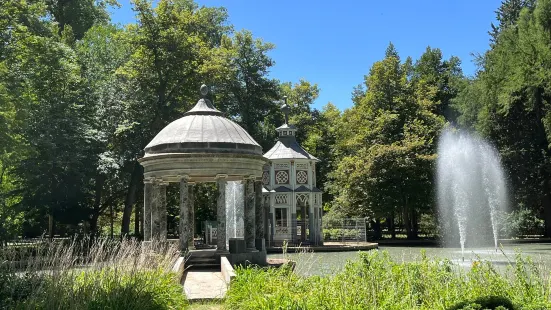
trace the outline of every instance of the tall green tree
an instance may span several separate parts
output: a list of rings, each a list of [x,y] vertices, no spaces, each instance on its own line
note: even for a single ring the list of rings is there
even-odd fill
[[[117,69],[117,75],[127,96],[125,102],[125,120],[118,126],[116,139],[119,150],[131,167],[128,176],[129,180],[123,209],[122,234],[129,232],[132,209],[138,197],[137,193],[142,183],[142,170],[136,159],[140,157],[145,146],[160,130],[170,122],[178,118],[195,103],[198,97],[198,87],[209,77],[213,77],[216,72],[226,70],[227,64],[221,61],[219,49],[221,44],[221,39],[230,29],[226,23],[227,15],[225,9],[217,8],[198,7],[193,1],[181,0],[160,0],[154,9],[149,1],[135,0],[134,7],[138,23],[129,26],[125,44],[132,46],[133,51],[125,63]]]
[[[342,139],[338,144],[344,155],[338,165],[334,180],[337,191],[337,203],[349,214],[359,216],[368,216],[373,219],[385,217],[390,223],[391,231],[396,217],[401,216],[409,238],[415,238],[417,233],[417,218],[420,213],[430,208],[432,203],[432,169],[435,157],[435,143],[437,135],[444,122],[444,118],[434,112],[438,104],[433,99],[438,89],[430,83],[420,80],[414,84],[408,78],[411,62],[402,63],[394,47],[390,44],[382,61],[375,62],[365,80],[366,92],[354,107],[344,112],[340,134]]]
[[[273,49],[274,45],[253,37],[252,33],[246,30],[234,33],[232,37],[225,37],[221,43],[228,60],[228,70],[219,72],[215,85],[215,100],[220,104],[218,108],[225,112],[242,126],[266,151],[273,142],[275,130],[271,121],[278,112],[278,107],[275,102],[278,98],[279,82],[268,77],[269,72],[275,63],[267,53]]]
[[[536,3],[535,8],[529,2],[515,3],[513,7],[513,1],[506,1],[498,11],[498,18],[508,11],[505,26],[500,28],[490,49],[480,60],[481,69],[475,80],[470,82],[463,92],[457,105],[464,114],[463,121],[474,125],[479,131],[493,140],[499,149],[511,180],[515,205],[523,206],[541,211],[546,223],[546,235],[551,235],[551,178],[549,141],[551,124],[549,88],[551,77],[551,1],[543,0]],[[475,100],[476,104],[464,101]]]

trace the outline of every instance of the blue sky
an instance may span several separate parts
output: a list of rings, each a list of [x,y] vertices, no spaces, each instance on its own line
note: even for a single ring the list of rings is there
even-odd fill
[[[320,108],[330,101],[342,110],[351,106],[351,93],[354,86],[361,83],[373,63],[381,59],[389,42],[393,43],[403,60],[410,55],[415,61],[428,46],[440,48],[446,58],[453,55],[461,58],[464,74],[473,75],[476,69],[471,53],[482,53],[488,48],[490,23],[496,20],[494,11],[500,6],[500,0],[417,0],[373,1],[287,0],[272,1],[248,0],[200,0],[198,4],[208,6],[223,6],[227,8],[230,22],[236,30],[248,29],[257,37],[275,44],[276,48],[270,54],[276,63],[269,75],[282,81],[298,82],[301,78],[317,84],[321,90],[314,107]],[[119,0],[121,8],[113,10],[112,21],[124,24],[135,21],[129,0]]]

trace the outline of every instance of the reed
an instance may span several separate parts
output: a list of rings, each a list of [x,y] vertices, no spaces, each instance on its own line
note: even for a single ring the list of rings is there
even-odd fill
[[[88,239],[75,240],[67,242],[42,242],[24,249],[13,247],[5,247],[0,250],[0,308],[14,309],[181,309],[187,305],[179,280],[179,275],[173,273],[171,269],[179,255],[177,248],[164,243],[156,243],[144,244],[135,240],[114,241],[109,239],[97,239],[93,241]]]

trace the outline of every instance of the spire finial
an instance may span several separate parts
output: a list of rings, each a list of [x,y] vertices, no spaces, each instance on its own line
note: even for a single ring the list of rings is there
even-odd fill
[[[208,86],[207,86],[204,84],[202,84],[200,88],[200,91],[202,98],[206,98],[206,97],[208,94],[209,90]]]
[[[285,118],[285,124],[288,124],[289,120],[289,115],[290,109],[288,105],[287,104],[287,96],[284,96],[284,104],[281,108],[281,110],[284,114]]]

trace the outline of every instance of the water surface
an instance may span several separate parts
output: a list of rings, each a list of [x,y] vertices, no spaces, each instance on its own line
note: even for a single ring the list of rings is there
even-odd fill
[[[551,269],[551,243],[531,243],[527,244],[517,244],[504,246],[500,251],[496,252],[494,248],[485,248],[465,249],[464,258],[463,262],[462,257],[461,248],[415,247],[387,247],[383,246],[379,247],[378,251],[387,251],[395,262],[405,262],[419,260],[421,256],[423,250],[429,258],[436,258],[449,259],[456,264],[469,268],[475,260],[486,260],[491,261],[497,266],[506,266],[514,262],[516,252],[520,253],[523,257],[531,257],[534,262],[538,265],[543,272],[548,274]],[[296,272],[300,274],[305,275],[323,275],[335,273],[342,269],[348,260],[356,260],[359,256],[358,252],[322,252],[318,253],[288,253],[287,257],[297,262]],[[282,258],[284,254],[269,254],[268,258]]]

